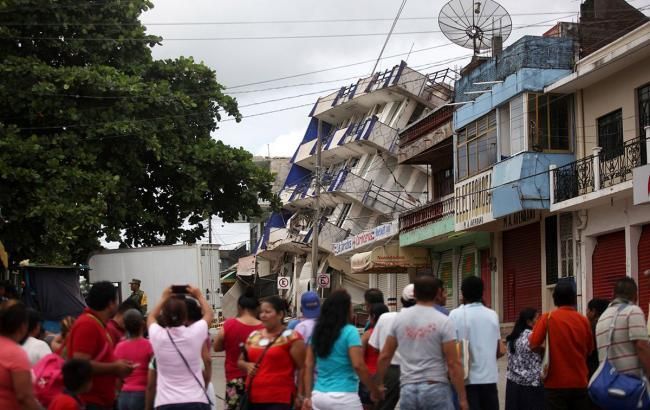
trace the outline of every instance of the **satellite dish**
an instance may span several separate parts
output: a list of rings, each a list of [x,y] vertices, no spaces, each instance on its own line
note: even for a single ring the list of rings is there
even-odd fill
[[[508,38],[512,30],[512,20],[508,12],[498,3],[492,0],[486,0],[481,2],[470,0],[451,0],[442,7],[439,16],[439,26],[446,37],[454,43],[466,48],[473,49],[475,57],[482,51],[492,48],[492,38],[500,37],[502,43]]]

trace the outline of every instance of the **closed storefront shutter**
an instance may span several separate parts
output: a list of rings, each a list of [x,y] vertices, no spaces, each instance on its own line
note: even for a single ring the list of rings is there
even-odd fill
[[[453,250],[448,250],[450,251],[443,252],[440,259],[437,272],[437,277],[442,280],[444,284],[446,292],[447,298],[446,308],[452,309],[457,305],[455,304],[456,296],[454,291],[453,278]]]
[[[541,247],[540,226],[538,222],[526,226],[503,232],[503,317],[504,322],[514,322],[518,317],[520,311],[525,308],[530,307],[541,310]]]
[[[476,248],[473,246],[466,246],[461,249],[461,255],[457,269],[457,275],[458,291],[455,299],[457,304],[458,305],[462,304],[462,296],[460,292],[460,289],[463,279],[470,276],[477,276],[477,264],[478,264]]]
[[[408,274],[404,273],[400,273],[394,275],[396,279],[396,285],[395,292],[397,296],[398,301],[397,306],[398,304],[398,310],[402,308],[401,299],[402,292],[404,288],[405,287],[410,283],[410,279]]]
[[[650,224],[643,226],[642,233],[638,246],[638,268],[639,290],[639,305],[643,310],[647,318],[648,315],[650,299],[650,275],[645,274],[646,271],[650,270]]]
[[[604,235],[597,237],[597,244],[592,259],[592,282],[593,298],[600,298],[612,300],[614,287],[617,280],[626,276],[625,243],[625,231],[620,231],[613,233]]]

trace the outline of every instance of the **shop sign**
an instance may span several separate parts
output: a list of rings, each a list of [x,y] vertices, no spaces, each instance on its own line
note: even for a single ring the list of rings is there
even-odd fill
[[[634,205],[638,205],[650,203],[650,164],[640,167],[634,168],[633,173],[633,201]]]
[[[333,251],[334,255],[339,255],[361,247],[389,237],[398,233],[399,229],[398,221],[395,220],[390,222],[380,225],[370,230],[364,231],[356,235],[339,242],[332,244]]]
[[[489,170],[455,185],[455,231],[462,231],[494,221],[492,214],[492,206],[491,183],[492,170]]]
[[[524,210],[508,215],[502,219],[502,230],[507,230],[516,228],[530,223],[535,221],[539,221],[540,217],[540,213],[536,210]]]

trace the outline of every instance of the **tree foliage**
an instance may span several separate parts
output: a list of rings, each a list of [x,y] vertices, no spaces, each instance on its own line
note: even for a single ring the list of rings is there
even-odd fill
[[[226,221],[260,214],[259,199],[275,201],[271,191],[272,174],[255,166],[248,151],[227,146],[211,137],[223,115],[241,119],[235,99],[224,94],[224,87],[217,82],[215,72],[189,58],[159,61],[152,58],[151,49],[162,39],[147,34],[138,17],[153,4],[144,0],[102,0],[81,2],[72,0],[0,0],[0,171],[0,237],[15,261],[24,258],[50,263],[85,262],[89,252],[99,247],[99,237],[121,242],[122,247],[193,242],[205,234],[206,226],[203,222],[208,215],[218,215]]]

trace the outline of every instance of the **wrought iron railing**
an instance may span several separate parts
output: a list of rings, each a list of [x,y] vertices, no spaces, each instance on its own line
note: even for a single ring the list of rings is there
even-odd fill
[[[622,146],[617,147],[614,151],[619,155],[614,155],[610,152],[602,150],[599,155],[600,164],[599,168],[601,187],[609,187],[632,179],[632,172],[634,168],[643,165],[644,161],[643,148],[645,144],[645,138],[641,137],[627,142]]]
[[[403,232],[411,230],[437,221],[446,216],[453,215],[454,213],[454,195],[448,198],[434,202],[428,203],[420,207],[408,211],[400,215],[400,231]]]
[[[589,193],[594,191],[595,185],[593,162],[593,155],[589,156],[553,170],[555,174],[554,183],[554,203],[560,202],[582,195]]]

